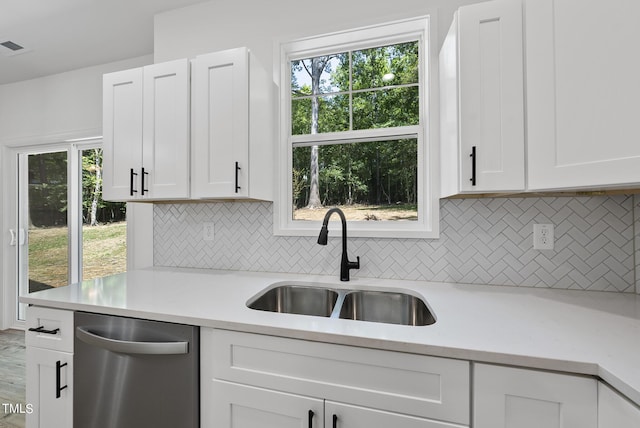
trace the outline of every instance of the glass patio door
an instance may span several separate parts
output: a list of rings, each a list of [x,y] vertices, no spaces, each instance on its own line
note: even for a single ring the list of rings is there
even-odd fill
[[[14,234],[18,248],[18,283],[19,295],[50,288],[68,285],[71,281],[69,210],[69,179],[68,150],[50,152],[20,153],[18,157],[18,221],[17,230]],[[18,319],[24,319],[24,304],[19,306]]]
[[[16,180],[16,229],[10,229],[11,245],[16,247],[16,270],[17,296],[111,274],[126,271],[126,204],[106,202],[101,199],[101,184],[102,152],[99,142],[76,144],[70,143],[41,147],[34,147],[17,151]],[[16,320],[24,320],[26,305],[17,302]]]

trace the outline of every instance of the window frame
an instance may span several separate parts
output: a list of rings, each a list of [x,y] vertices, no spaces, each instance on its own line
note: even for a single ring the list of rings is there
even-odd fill
[[[418,149],[417,154],[419,195],[418,200],[418,221],[382,221],[378,222],[364,221],[349,221],[349,236],[387,238],[437,238],[439,234],[439,201],[437,193],[439,163],[432,126],[438,118],[428,120],[433,109],[431,102],[436,73],[431,67],[430,51],[431,40],[429,15],[416,18],[285,42],[277,46],[278,59],[274,61],[274,72],[280,85],[280,134],[276,160],[277,170],[276,197],[274,205],[274,234],[284,236],[316,236],[321,228],[321,221],[293,220],[292,163],[294,142],[299,145],[311,145],[315,141],[323,144],[368,141],[380,141],[404,138],[417,138]],[[419,64],[420,124],[398,127],[299,135],[291,135],[291,61],[341,52],[398,44],[418,39],[421,56]]]

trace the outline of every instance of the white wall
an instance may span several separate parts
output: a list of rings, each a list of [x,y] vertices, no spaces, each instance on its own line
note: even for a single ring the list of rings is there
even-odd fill
[[[20,145],[63,140],[74,135],[83,136],[101,135],[102,123],[102,77],[104,73],[141,66],[152,62],[152,57],[148,55],[131,59],[72,71],[40,78],[10,84],[0,85],[0,145]]]
[[[315,35],[425,15],[433,15],[431,25],[438,39],[435,51],[439,51],[440,45],[450,25],[453,13],[460,5],[481,2],[477,0],[327,0],[317,1],[283,0],[258,1],[253,0],[224,0],[204,3],[156,15],[154,34],[155,62],[159,62],[242,46],[246,46],[253,50],[263,64],[270,69],[272,64],[274,42]]]

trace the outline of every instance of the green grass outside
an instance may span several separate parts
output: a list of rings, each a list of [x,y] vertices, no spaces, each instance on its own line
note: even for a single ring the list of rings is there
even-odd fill
[[[83,226],[83,279],[89,279],[126,271],[126,222],[121,222],[95,226]],[[57,287],[68,284],[68,231],[66,227],[53,227],[49,228],[34,228],[29,230],[29,281],[35,281]]]

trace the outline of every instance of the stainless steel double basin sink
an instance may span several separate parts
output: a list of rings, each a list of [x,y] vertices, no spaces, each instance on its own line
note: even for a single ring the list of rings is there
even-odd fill
[[[374,322],[414,326],[423,326],[435,323],[435,317],[425,301],[419,296],[407,292],[390,289],[375,289],[371,288],[345,289],[326,285],[311,283],[287,283],[275,283],[259,293],[248,301],[247,306],[252,309],[272,312],[316,316]]]

